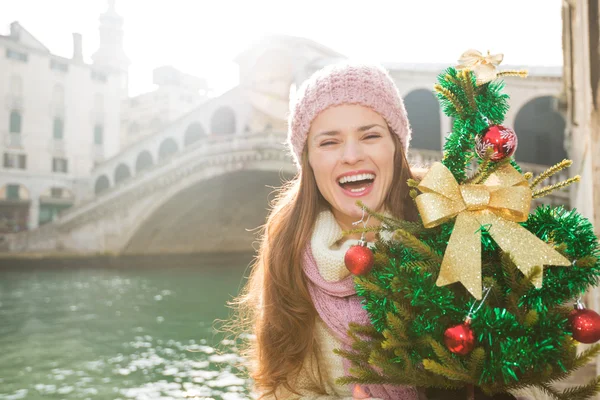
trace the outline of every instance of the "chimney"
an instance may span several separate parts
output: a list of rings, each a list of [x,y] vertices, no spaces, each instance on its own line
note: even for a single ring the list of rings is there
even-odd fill
[[[77,62],[83,62],[82,47],[82,35],[79,33],[73,33],[73,55],[72,59]]]
[[[20,34],[22,29],[18,21],[15,21],[10,24],[10,36],[12,40],[19,41],[20,39]]]

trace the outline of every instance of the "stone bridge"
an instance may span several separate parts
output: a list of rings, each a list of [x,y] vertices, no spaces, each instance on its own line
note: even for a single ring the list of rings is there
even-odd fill
[[[18,252],[59,252],[132,254],[223,251],[247,251],[255,236],[252,230],[264,223],[269,195],[283,180],[292,177],[296,169],[284,150],[285,134],[267,133],[233,136],[208,136],[197,141],[180,153],[120,184],[103,191],[93,198],[68,210],[58,220],[34,230],[10,236],[10,250]]]

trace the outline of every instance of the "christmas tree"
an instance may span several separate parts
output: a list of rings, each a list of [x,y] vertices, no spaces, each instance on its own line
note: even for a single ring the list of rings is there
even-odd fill
[[[516,132],[501,125],[508,108],[508,95],[504,94],[502,76],[526,77],[526,71],[498,71],[502,57],[470,50],[462,55],[459,65],[442,71],[434,88],[445,114],[454,119],[453,128],[445,144],[443,159],[432,166],[422,180],[409,180],[408,185],[420,215],[419,222],[398,220],[372,211],[359,203],[368,214],[383,222],[378,229],[393,232],[392,240],[385,240],[381,234],[373,250],[373,266],[367,273],[355,276],[355,284],[372,321],[372,326],[351,325],[349,332],[354,342],[351,351],[335,350],[353,363],[349,375],[340,379],[338,383],[415,385],[424,388],[436,399],[435,393],[456,393],[461,398],[475,399],[475,393],[489,397],[524,388],[535,387],[556,399],[588,399],[600,390],[600,376],[583,385],[560,391],[552,385],[588,363],[600,352],[600,345],[594,344],[578,355],[578,343],[593,343],[600,339],[600,316],[582,305],[580,299],[588,288],[597,284],[600,269],[598,241],[591,224],[577,212],[560,207],[540,206],[530,213],[532,199],[544,196],[579,180],[578,176],[553,185],[543,186],[544,180],[572,164],[568,159],[556,164],[538,176],[522,171],[512,156],[517,144]],[[347,254],[347,264],[356,269],[355,250]],[[361,253],[361,260],[370,260]]]

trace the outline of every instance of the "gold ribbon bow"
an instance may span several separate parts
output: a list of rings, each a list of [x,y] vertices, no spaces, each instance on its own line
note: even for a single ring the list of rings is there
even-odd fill
[[[477,299],[481,299],[482,292],[481,273],[481,229],[486,229],[502,250],[509,253],[517,266],[524,274],[528,274],[535,266],[554,265],[567,266],[571,265],[570,261],[516,222],[527,221],[532,194],[527,182],[520,173],[509,164],[502,165],[482,184],[467,184],[459,185],[450,171],[442,163],[436,162],[417,187],[423,193],[416,197],[416,203],[426,229],[434,227],[456,217],[456,221],[444,255],[439,275],[436,284],[442,286],[459,281]],[[539,289],[542,285],[542,273],[534,279],[533,284]]]
[[[493,80],[497,78],[497,71],[496,69],[503,59],[503,54],[490,55],[489,50],[487,56],[483,56],[481,52],[471,49],[462,54],[459,60],[459,65],[455,67],[458,69],[465,69],[472,70],[476,77],[477,84],[480,85]]]

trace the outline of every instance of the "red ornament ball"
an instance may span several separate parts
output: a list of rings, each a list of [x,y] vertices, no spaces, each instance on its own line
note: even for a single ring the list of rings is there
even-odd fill
[[[469,322],[466,321],[458,325],[453,326],[447,329],[444,334],[444,341],[447,348],[453,353],[463,355],[469,354],[473,349],[475,345],[475,338]]]
[[[582,343],[591,344],[600,340],[600,315],[593,310],[582,308],[575,308],[570,314],[568,319],[570,324],[574,339]]]
[[[357,275],[363,275],[368,273],[372,269],[374,262],[374,256],[372,251],[364,244],[360,244],[351,246],[347,251],[345,255],[344,261],[347,268],[352,274]]]
[[[517,147],[518,141],[516,133],[512,129],[499,125],[492,125],[480,134],[476,136],[476,151],[480,158],[484,158],[487,149],[491,147],[494,151],[491,157],[491,161],[498,161],[513,155]]]

